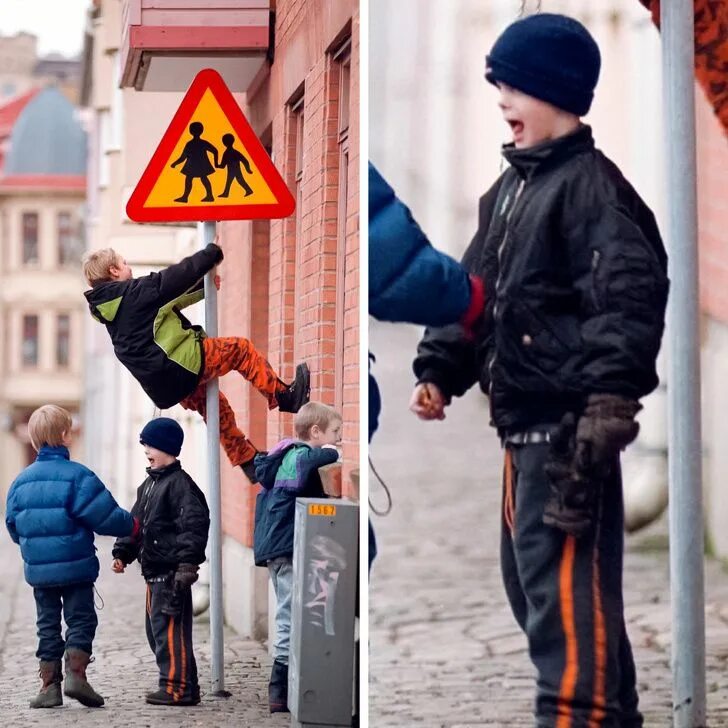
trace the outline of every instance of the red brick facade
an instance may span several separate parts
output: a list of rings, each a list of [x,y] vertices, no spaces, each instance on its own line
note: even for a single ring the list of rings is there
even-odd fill
[[[701,307],[706,314],[728,324],[728,199],[725,192],[728,182],[728,137],[703,95],[699,93],[697,97],[697,142],[700,287]]]
[[[343,414],[344,493],[350,494],[349,473],[358,464],[359,396],[359,20],[357,0],[280,0],[276,3],[274,60],[267,75],[249,92],[245,112],[262,141],[269,146],[274,161],[297,200],[296,214],[288,219],[253,223],[220,223],[219,230],[226,258],[221,269],[219,335],[247,335],[286,380],[293,375],[295,363],[306,360],[312,372],[312,398],[337,407]],[[292,434],[292,415],[267,411],[265,400],[237,377],[230,374],[220,383],[236,412],[239,424],[261,450]],[[248,547],[252,542],[252,521],[257,490],[223,461],[223,531]]]

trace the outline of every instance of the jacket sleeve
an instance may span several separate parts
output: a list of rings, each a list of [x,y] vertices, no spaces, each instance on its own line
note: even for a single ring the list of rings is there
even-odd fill
[[[302,448],[298,456],[297,465],[299,473],[298,481],[300,485],[298,489],[291,492],[297,493],[304,492],[307,488],[311,477],[318,474],[317,469],[337,461],[339,456],[337,450],[330,448],[312,447],[314,448]]]
[[[193,254],[157,273],[150,274],[149,279],[156,286],[157,294],[162,305],[171,301],[189,291],[198,288],[202,277],[216,265],[223,260],[223,254],[221,248],[213,243],[209,243],[205,249]]]
[[[630,206],[619,201],[591,201],[592,214],[575,221],[567,233],[574,286],[579,291],[582,308],[581,338],[583,343],[582,388],[585,393],[610,393],[637,399],[651,392],[657,385],[656,361],[662,338],[669,284],[666,271],[667,259],[654,216],[641,201]]]
[[[175,486],[175,501],[177,509],[177,563],[183,563],[200,564],[204,562],[210,522],[208,506],[205,501],[204,496],[197,486],[192,483],[180,479]]]
[[[125,564],[130,564],[138,558],[143,536],[141,532],[136,540],[132,539],[130,534],[119,538],[115,542],[112,551],[112,558],[119,559]],[[140,520],[141,501],[144,488],[144,483],[137,489],[137,498],[130,512],[132,517]]]
[[[18,535],[15,522],[17,514],[13,494],[14,496],[12,485],[8,495],[6,506],[6,512],[5,521],[7,529],[12,539],[16,544],[19,543],[19,535]]]
[[[112,495],[94,473],[85,469],[78,479],[69,506],[69,512],[72,518],[88,529],[100,535],[117,536],[126,536],[132,533],[133,527],[133,519],[131,514],[119,506]]]
[[[479,201],[479,223],[478,228],[462,259],[462,265],[465,270],[484,279],[486,290],[494,293],[487,297],[484,311],[479,324],[469,336],[459,323],[437,328],[427,328],[418,346],[417,355],[413,364],[413,370],[419,382],[430,382],[436,384],[448,400],[454,396],[461,396],[479,379],[483,388],[487,392],[487,361],[492,344],[493,328],[493,310],[497,273],[497,250],[486,248],[488,233],[503,180],[502,176]]]
[[[434,248],[413,218],[409,209],[398,199],[390,186],[370,162],[369,167],[369,312],[379,320],[405,322],[424,325],[440,326],[459,321],[466,314],[474,294],[470,276],[456,260]]]

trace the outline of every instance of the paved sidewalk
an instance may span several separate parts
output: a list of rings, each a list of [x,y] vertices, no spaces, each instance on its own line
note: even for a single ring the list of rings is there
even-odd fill
[[[144,694],[155,687],[158,672],[144,632],[144,602],[145,586],[137,565],[130,566],[124,575],[114,575],[109,568],[111,539],[96,537],[102,569],[97,587],[106,605],[99,612],[99,627],[94,645],[95,661],[88,669],[89,681],[106,700],[105,708],[89,709],[66,697],[63,707],[49,710],[30,710],[27,703],[40,686],[36,657],[35,606],[31,589],[24,581],[19,549],[10,539],[2,523],[0,530],[0,719],[5,727],[28,726],[65,727],[73,722],[81,726],[150,728],[207,726],[245,728],[264,728],[290,725],[290,715],[270,715],[267,706],[267,686],[271,661],[261,643],[242,639],[230,630],[225,630],[225,688],[234,694],[228,699],[211,697],[210,692],[210,647],[208,622],[197,622],[195,626],[195,651],[203,695],[202,704],[194,708],[170,708],[150,706],[144,703]]]
[[[505,598],[499,570],[500,478],[502,454],[488,422],[487,401],[475,391],[453,404],[443,423],[421,423],[406,410],[413,380],[409,366],[420,332],[417,328],[373,324],[370,345],[378,359],[374,370],[382,390],[384,406],[381,425],[372,446],[372,459],[391,488],[395,506],[389,518],[373,518],[381,552],[372,570],[370,594],[370,723],[371,727],[412,726],[457,728],[533,726],[532,709],[534,681],[524,639],[513,618]],[[648,728],[665,728],[671,724],[671,706],[669,574],[665,521],[629,539],[625,581],[628,627],[636,657],[641,703]],[[728,726],[728,576],[715,561],[706,563],[709,727]],[[382,493],[372,481],[372,501],[382,504]]]

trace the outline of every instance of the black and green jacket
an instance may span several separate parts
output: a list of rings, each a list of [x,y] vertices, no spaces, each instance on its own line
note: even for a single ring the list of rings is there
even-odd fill
[[[197,386],[204,367],[204,356],[202,344],[205,334],[201,327],[192,325],[181,313],[182,309],[203,299],[203,276],[224,258],[221,250],[216,244],[209,244],[206,248],[159,272],[125,281],[114,281],[100,284],[85,293],[92,316],[107,326],[117,358],[131,372],[158,408],[166,409],[176,404],[193,392]]]

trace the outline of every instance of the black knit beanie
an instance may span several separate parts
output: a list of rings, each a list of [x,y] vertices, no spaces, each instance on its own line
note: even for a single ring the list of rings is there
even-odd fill
[[[180,453],[184,438],[184,434],[180,425],[173,419],[164,417],[160,417],[152,420],[146,424],[140,434],[140,443],[147,445],[170,455],[177,457]]]
[[[502,82],[526,94],[547,102],[559,108],[580,116],[587,113],[591,105],[594,90],[598,80],[601,62],[598,46],[586,28],[575,19],[557,14],[539,13],[514,22],[497,39],[491,51],[486,57],[486,79],[491,83]]]

